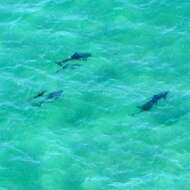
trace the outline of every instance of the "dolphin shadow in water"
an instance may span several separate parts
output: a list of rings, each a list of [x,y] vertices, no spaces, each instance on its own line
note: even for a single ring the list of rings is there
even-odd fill
[[[46,96],[45,93],[47,91],[42,91],[37,94],[37,95],[32,98],[35,99],[33,98],[37,99],[41,99],[37,102],[35,102],[31,105],[37,106],[41,106],[42,104],[51,102],[56,100],[62,96],[63,92],[62,90],[57,90],[59,91],[54,91],[50,93],[49,92]]]
[[[61,69],[57,70],[56,73],[57,73],[62,70],[69,69],[75,69],[81,66],[80,64],[71,64],[67,63],[63,65]]]
[[[142,105],[140,106],[136,106],[140,109],[138,113],[133,114],[133,116],[139,113],[147,111],[150,111],[153,107],[154,106],[162,99],[166,99],[169,92],[170,91],[164,91],[166,92],[162,92],[153,96],[152,97],[151,99]]]

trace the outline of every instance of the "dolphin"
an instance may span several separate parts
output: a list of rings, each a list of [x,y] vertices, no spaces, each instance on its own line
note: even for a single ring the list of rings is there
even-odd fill
[[[59,62],[56,62],[56,64],[60,65],[58,66],[63,66],[63,64],[69,61],[76,60],[81,61],[79,60],[86,61],[87,61],[88,58],[92,56],[92,54],[90,53],[81,53],[75,52],[71,57],[63,60]]]
[[[48,94],[47,95],[45,99],[49,101],[58,99],[62,94],[64,92],[61,90],[57,90],[59,91],[54,91]]]
[[[46,92],[46,90],[43,90],[41,91],[32,98],[35,99],[36,99],[43,96]]]
[[[31,104],[35,106],[40,106],[45,103],[51,102],[58,99],[63,93],[63,92],[62,90],[59,90],[51,92],[46,95],[43,94],[46,92],[42,93],[43,91],[39,93],[35,96],[36,98],[41,97],[42,97],[44,98],[39,100],[41,101],[38,101]]]
[[[150,111],[153,107],[153,106],[157,104],[159,100],[160,101],[162,99],[166,99],[169,92],[170,91],[164,91],[166,92],[162,92],[153,96],[152,97],[150,100],[143,104],[143,105],[137,107],[141,110],[139,111]]]

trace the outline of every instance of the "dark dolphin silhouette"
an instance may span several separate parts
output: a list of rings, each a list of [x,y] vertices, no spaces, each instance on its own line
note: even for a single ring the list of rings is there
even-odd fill
[[[63,92],[62,90],[57,90],[59,91],[55,91],[48,94],[46,94],[48,95],[44,98],[49,101],[54,100],[55,100],[61,96]]]
[[[151,110],[153,106],[157,104],[159,100],[164,99],[166,99],[169,92],[170,91],[164,91],[166,92],[162,92],[156,95],[155,95],[148,101],[144,104],[140,106],[137,107],[142,111],[147,111]]]
[[[63,64],[69,61],[76,60],[80,61],[78,60],[87,61],[88,58],[92,56],[92,54],[90,53],[76,53],[78,52],[75,53],[69,58],[63,60],[59,62],[56,62],[56,64],[60,65],[58,66],[63,66]]]
[[[35,97],[37,97],[34,99],[41,97],[40,101],[36,101],[33,103],[31,104],[35,106],[40,106],[45,103],[51,102],[58,99],[63,93],[63,92],[62,90],[58,90],[56,91],[51,92],[46,95],[45,96],[45,91],[42,91],[38,93]]]
[[[46,92],[46,90],[43,90],[41,91],[32,98],[35,99],[36,99],[43,96]]]

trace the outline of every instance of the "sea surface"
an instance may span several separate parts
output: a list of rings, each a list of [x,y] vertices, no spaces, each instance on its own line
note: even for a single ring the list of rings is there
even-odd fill
[[[184,0],[21,0],[0,0],[0,190],[190,190],[190,0]],[[161,100],[149,112],[139,112],[138,106],[142,105],[153,96],[165,91],[169,91],[167,98]],[[70,67],[62,70],[56,63],[73,55],[75,52],[92,53],[87,61],[69,61]],[[33,97],[43,90],[48,94],[62,89],[63,95],[49,101],[45,97],[42,105],[38,105]],[[80,67],[72,68],[72,64],[80,64]]]

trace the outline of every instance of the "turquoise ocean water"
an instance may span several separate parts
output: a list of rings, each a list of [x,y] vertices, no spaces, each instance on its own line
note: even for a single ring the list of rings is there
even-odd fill
[[[165,190],[190,190],[190,183],[190,74],[190,0],[40,0],[1,0],[0,5],[0,190]],[[60,68],[54,63],[72,55],[75,52],[90,52],[93,56],[86,61],[75,62],[69,64],[78,63],[82,65],[75,69],[68,69],[55,73]],[[52,91],[63,90],[63,95],[55,101],[45,104],[40,107],[32,106],[32,97],[42,90]],[[137,106],[142,104],[152,96],[166,90],[170,91],[167,99],[161,101],[149,112],[134,114],[138,112]]]

